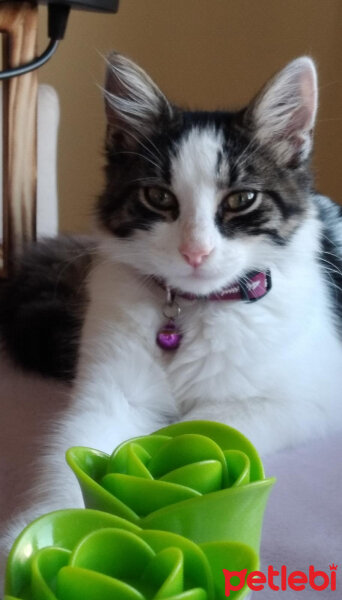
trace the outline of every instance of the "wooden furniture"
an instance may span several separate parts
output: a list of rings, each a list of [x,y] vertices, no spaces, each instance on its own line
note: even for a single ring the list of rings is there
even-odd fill
[[[3,211],[3,230],[0,263],[0,277],[7,277],[10,270],[11,259],[23,246],[28,241],[36,239],[36,185],[37,163],[37,92],[38,86],[37,71],[6,80],[1,83],[3,96],[3,189],[2,193]],[[38,9],[35,2],[0,2],[0,30],[3,40],[3,52],[2,69],[11,68],[30,61],[36,56],[38,20]]]

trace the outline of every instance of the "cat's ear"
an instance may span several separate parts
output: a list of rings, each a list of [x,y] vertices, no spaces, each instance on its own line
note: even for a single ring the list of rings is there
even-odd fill
[[[283,166],[299,164],[307,159],[312,149],[312,134],[317,108],[317,75],[314,63],[309,57],[301,57],[292,62],[274,77],[270,81],[251,103],[246,112],[247,123],[252,129],[255,137],[260,144],[266,145],[270,148],[278,163]]]
[[[107,131],[107,145],[111,146],[117,140],[129,146],[134,146],[140,137],[149,136],[156,126],[172,116],[172,107],[166,98],[149,76],[131,60],[113,51],[107,58],[107,67],[104,92],[106,113],[108,126]]]

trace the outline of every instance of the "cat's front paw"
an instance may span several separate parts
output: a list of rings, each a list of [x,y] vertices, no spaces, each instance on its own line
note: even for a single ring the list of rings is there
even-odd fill
[[[61,507],[56,505],[56,503],[48,501],[36,504],[21,512],[3,525],[0,531],[0,599],[4,584],[6,567],[8,556],[13,545],[18,537],[26,527],[36,519],[47,513],[54,511]],[[83,503],[79,501],[78,506],[82,507]]]
[[[0,597],[4,587],[5,573],[8,556],[13,545],[16,539],[25,527],[35,518],[32,513],[28,511],[21,514],[6,524],[0,532]]]

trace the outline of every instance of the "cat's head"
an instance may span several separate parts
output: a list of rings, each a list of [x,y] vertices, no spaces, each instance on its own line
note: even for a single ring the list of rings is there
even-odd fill
[[[142,274],[164,279],[168,285],[190,293],[207,294],[218,290],[252,270],[268,268],[269,255],[288,243],[305,218],[311,186],[309,163],[312,145],[312,133],[317,105],[317,85],[315,68],[312,59],[305,57],[295,60],[271,80],[244,110],[236,112],[211,112],[183,110],[171,104],[145,72],[127,58],[113,52],[108,59],[105,92],[107,121],[107,184],[98,204],[98,222],[107,239],[106,246],[115,259],[133,266]]]

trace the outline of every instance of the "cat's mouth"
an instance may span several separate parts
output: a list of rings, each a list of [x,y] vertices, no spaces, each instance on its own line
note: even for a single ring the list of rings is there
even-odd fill
[[[178,276],[175,281],[170,281],[170,286],[182,292],[201,296],[202,295],[206,295],[218,293],[223,289],[232,284],[238,280],[239,274],[232,274],[231,276],[205,273],[203,270],[195,269],[193,272],[185,276]]]
[[[187,283],[187,288],[178,286],[173,287],[173,293],[188,299],[194,299],[202,297],[211,300],[243,300],[249,302],[255,301],[264,297],[270,290],[272,286],[271,271],[268,269],[264,270],[253,270],[236,277],[222,285],[211,286],[210,289],[203,285],[203,279],[200,286],[196,285],[196,290],[193,286],[190,290]],[[167,292],[172,294],[172,289]]]
[[[192,273],[184,278],[185,279],[205,281],[213,281],[217,280],[217,275],[211,274],[206,273],[198,269],[194,269]]]

